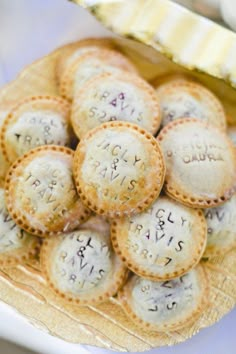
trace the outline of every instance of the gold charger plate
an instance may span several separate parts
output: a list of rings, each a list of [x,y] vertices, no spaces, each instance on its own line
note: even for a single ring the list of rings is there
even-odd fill
[[[40,271],[39,263],[36,261],[0,272],[0,301],[6,303],[28,318],[30,322],[53,335],[70,342],[93,345],[119,351],[144,351],[155,347],[175,344],[186,340],[203,328],[212,325],[233,308],[236,302],[236,248],[225,256],[202,262],[208,274],[210,286],[209,307],[193,325],[178,331],[162,333],[145,332],[136,327],[124,313],[117,299],[112,297],[108,302],[95,306],[80,307],[64,303],[49,290]],[[17,79],[3,88],[0,92],[0,115],[4,115],[17,100],[29,95],[48,94],[58,94],[55,76],[55,63],[58,57],[67,47],[63,47],[29,66],[19,75]],[[138,66],[143,76],[150,80],[157,76],[167,72],[182,71],[184,70],[149,47],[144,49],[142,45],[124,39],[116,40],[117,44]],[[200,75],[199,79],[219,93],[223,89],[221,83],[212,78]],[[236,98],[236,92],[231,89],[232,97]]]

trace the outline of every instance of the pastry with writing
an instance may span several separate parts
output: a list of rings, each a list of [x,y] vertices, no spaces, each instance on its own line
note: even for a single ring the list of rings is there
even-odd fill
[[[150,134],[136,125],[125,122],[110,122],[105,123],[89,132],[78,144],[74,159],[73,168],[77,190],[84,204],[98,214],[110,217],[129,215],[140,212],[148,207],[158,196],[161,190],[163,184],[165,173],[165,167],[162,152],[158,143],[154,137]]]
[[[72,110],[71,119],[72,125],[77,136],[81,138],[90,130],[106,122],[119,120],[126,121],[136,124],[145,129],[154,135],[157,133],[161,121],[160,108],[155,94],[155,90],[145,81],[136,75],[119,73],[109,74],[104,73],[91,80],[80,90],[75,95]]]
[[[167,170],[165,184],[164,188],[167,194],[178,201],[188,206],[205,208],[215,206],[223,203],[233,195],[236,181],[236,166],[235,149],[232,143],[226,134],[222,132],[216,127],[200,120],[188,118],[183,118],[170,123],[162,130],[157,138],[161,145],[164,155]]]
[[[9,214],[5,202],[5,193],[4,189],[0,188],[0,266],[4,268],[12,266],[23,263],[36,255],[39,249],[40,244],[38,238],[28,233],[23,230],[18,226],[16,224]]]
[[[6,201],[9,212],[12,217],[19,226],[25,230],[37,236],[50,236],[75,229],[89,217],[90,213],[88,209],[84,207],[77,193],[72,174],[72,168],[73,152],[70,148],[50,145],[36,148],[31,150],[16,161],[11,167],[6,178]]]
[[[46,277],[49,285],[55,292],[66,300],[81,305],[91,304],[104,301],[117,293],[118,289],[122,286],[126,277],[126,269],[120,260],[115,254],[111,247],[110,238],[102,233],[87,229],[64,234],[45,240],[41,252],[41,258],[42,270]]]
[[[209,90],[201,84],[188,80],[170,80],[167,82],[162,84],[156,88],[157,97],[160,103],[162,116],[162,126],[166,126],[169,123],[177,119],[185,117],[193,118],[197,118],[205,121],[217,126],[222,130],[226,130],[226,118],[223,106],[217,97]]]
[[[64,73],[61,78],[59,87],[61,96],[65,98],[70,101],[72,101],[76,92],[84,86],[87,81],[91,79],[97,75],[105,72],[110,73],[123,72],[130,72],[134,74],[138,73],[136,69],[129,59],[117,51],[99,48],[96,52],[88,53],[82,55],[77,58],[68,68]],[[126,73],[124,73],[125,77]]]
[[[2,150],[7,160],[12,163],[18,158],[33,148],[44,145],[54,145],[69,146],[72,133],[69,122],[70,107],[68,103],[60,97],[52,96],[32,96],[20,101],[9,113],[4,120],[1,134]]]
[[[119,293],[119,298],[122,304],[124,310],[130,319],[143,329],[145,330],[161,332],[176,330],[194,322],[205,310],[208,302],[208,280],[204,270],[199,264],[197,267],[182,276],[171,280],[161,281],[153,281],[139,277],[135,275],[131,277],[124,287]]]
[[[129,269],[140,276],[153,280],[167,280],[182,275],[187,272],[198,263],[205,249],[207,236],[207,225],[202,211],[200,210],[189,208],[178,203],[165,196],[160,196],[151,206],[142,213],[129,217],[114,220],[111,226],[111,233],[113,246],[116,252]]]
[[[223,204],[215,208],[210,208],[205,210],[204,212],[207,222],[208,229],[207,242],[207,246],[204,255],[206,257],[211,257],[224,254],[231,249],[236,246],[236,194],[230,200]]]

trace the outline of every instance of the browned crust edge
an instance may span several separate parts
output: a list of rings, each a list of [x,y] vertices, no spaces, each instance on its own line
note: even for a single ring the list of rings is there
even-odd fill
[[[41,146],[31,150],[18,159],[13,163],[8,171],[5,182],[6,202],[7,208],[9,213],[18,226],[26,231],[31,234],[40,237],[44,237],[56,235],[60,234],[64,230],[52,231],[48,231],[44,232],[38,228],[33,227],[27,223],[27,220],[23,212],[15,209],[15,204],[11,194],[11,190],[15,185],[11,186],[11,182],[15,175],[15,172],[20,165],[30,157],[38,154],[39,152],[44,151],[59,152],[63,153],[72,157],[74,156],[74,151],[64,146],[50,145],[44,145],[46,146]],[[79,221],[83,222],[87,220],[91,213],[88,209],[84,208],[84,212],[79,215],[78,216]]]
[[[173,199],[187,206],[194,208],[207,208],[214,207],[220,205],[224,203],[232,197],[236,190],[236,181],[232,187],[233,188],[228,189],[223,195],[217,198],[209,199],[211,198],[197,198],[189,196],[185,194],[181,194],[176,187],[171,186],[166,180],[164,186],[165,193]],[[177,126],[195,122],[204,126],[209,125],[207,122],[200,121],[199,119],[191,118],[184,118],[178,119],[170,123],[163,128],[157,138],[160,143],[172,128]],[[231,143],[230,139],[228,138],[229,143],[232,145],[232,151],[234,151],[235,159],[236,162],[236,150]],[[223,134],[220,129],[210,124],[211,128],[217,130],[221,134]]]
[[[40,102],[45,103],[43,102],[51,103],[56,106],[57,106],[57,112],[58,110],[58,106],[60,106],[65,115],[65,119],[69,119],[68,120],[69,123],[70,106],[68,102],[59,96],[41,95],[34,95],[36,96],[31,96],[27,97],[24,99],[19,101],[11,110],[4,119],[2,127],[0,131],[0,136],[1,148],[6,161],[10,163],[13,162],[9,155],[6,140],[6,134],[7,130],[11,124],[12,121],[20,108],[21,108],[25,105],[26,107],[31,104],[31,107],[34,107],[35,104],[39,104]]]

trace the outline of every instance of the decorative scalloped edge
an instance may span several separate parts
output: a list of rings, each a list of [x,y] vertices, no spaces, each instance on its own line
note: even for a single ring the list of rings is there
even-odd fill
[[[170,325],[157,326],[153,324],[147,322],[138,317],[135,313],[130,306],[128,302],[128,297],[126,291],[126,285],[120,290],[118,294],[118,298],[121,302],[123,308],[126,313],[132,320],[136,324],[144,330],[148,331],[161,332],[177,330],[182,328],[186,326],[186,324],[190,324],[196,320],[202,314],[204,310],[207,306],[209,302],[208,300],[209,292],[209,283],[207,275],[205,271],[202,266],[198,265],[196,269],[197,269],[200,274],[200,277],[198,273],[198,275],[201,279],[203,283],[202,288],[202,293],[201,300],[196,309],[196,310],[191,313],[185,320],[179,321]]]
[[[164,186],[164,189],[167,195],[178,202],[180,202],[185,205],[190,207],[199,208],[208,208],[217,206],[225,202],[232,197],[235,192],[236,188],[236,181],[232,187],[232,188],[228,190],[221,196],[217,198],[209,199],[205,198],[198,198],[190,196],[183,194],[177,190],[175,186],[171,186],[166,179]],[[185,118],[178,119],[166,125],[161,131],[157,138],[160,143],[168,133],[173,128],[179,125],[184,125],[190,123],[197,123],[203,126],[208,126],[209,124],[198,119],[185,117]],[[236,160],[236,151],[233,146],[233,145],[228,137],[229,146],[230,144],[235,156],[235,162]],[[223,134],[220,129],[210,124],[211,129],[217,130],[221,134]],[[236,167],[235,169],[235,178],[236,176]]]
[[[171,273],[167,273],[163,276],[157,275],[159,274],[152,272],[154,271],[149,272],[143,269],[141,265],[139,267],[133,260],[132,264],[132,256],[127,252],[125,248],[120,247],[119,240],[119,236],[118,231],[116,226],[119,222],[119,219],[112,221],[111,226],[111,239],[114,250],[128,268],[136,274],[150,280],[155,281],[169,280],[173,278],[181,276],[189,271],[195,267],[199,262],[201,258],[204,253],[207,240],[207,226],[205,218],[202,210],[192,209],[192,211],[196,211],[196,216],[199,215],[199,224],[201,224],[202,233],[197,235],[198,238],[201,237],[201,241],[199,244],[199,249],[194,253],[196,253],[195,257],[190,259],[189,265],[177,271]]]
[[[38,95],[36,96],[30,96],[18,102],[17,103],[8,114],[4,119],[2,127],[0,131],[0,138],[1,148],[4,156],[7,162],[11,163],[13,162],[9,156],[7,149],[6,134],[7,129],[11,126],[11,121],[15,118],[15,114],[17,114],[18,110],[22,108],[25,104],[27,109],[30,108],[26,105],[32,103],[29,107],[33,108],[35,104],[39,104],[41,100],[42,104],[46,103],[50,103],[55,106],[57,111],[59,111],[58,106],[60,106],[63,113],[63,119],[69,121],[70,107],[69,103],[65,100],[59,96],[42,95]]]
[[[42,272],[45,277],[48,284],[53,291],[60,297],[68,302],[73,303],[77,305],[94,305],[107,300],[111,297],[115,295],[125,282],[127,278],[127,269],[121,261],[117,266],[115,263],[115,257],[117,257],[114,252],[113,257],[113,265],[116,268],[112,278],[112,282],[109,287],[104,293],[103,295],[96,296],[88,300],[73,296],[74,295],[70,296],[63,292],[58,289],[53,282],[50,275],[49,264],[50,257],[51,253],[58,243],[60,243],[60,239],[55,237],[52,239],[45,239],[42,246],[40,256],[40,260]]]
[[[80,107],[80,101],[83,101],[83,95],[86,95],[86,90],[96,86],[97,83],[104,79],[109,78],[116,80],[130,83],[136,86],[140,89],[145,92],[146,96],[148,96],[151,103],[152,110],[156,112],[154,117],[152,117],[152,124],[149,130],[145,129],[154,136],[157,132],[161,123],[161,111],[159,103],[157,99],[155,89],[142,78],[132,73],[127,72],[125,75],[120,73],[113,73],[115,74],[107,73],[102,73],[97,75],[86,82],[84,86],[79,91],[74,101],[72,106],[71,119],[71,123],[76,134],[79,139],[83,138],[80,133],[80,124],[76,123],[78,114],[76,112]],[[139,127],[143,128],[140,124]],[[146,97],[146,98],[148,102],[148,97]]]
[[[6,202],[9,213],[18,226],[28,232],[36,236],[41,237],[51,236],[58,235],[64,230],[60,230],[56,232],[50,231],[43,232],[41,229],[33,227],[27,224],[27,220],[22,211],[15,210],[15,205],[14,200],[12,200],[11,190],[15,185],[11,186],[11,181],[15,176],[15,172],[20,165],[29,158],[43,151],[50,152],[60,152],[69,156],[74,157],[74,151],[68,148],[63,146],[51,145],[44,145],[31,150],[18,159],[13,163],[8,171],[5,182]],[[88,218],[90,214],[89,210],[84,207],[83,213],[77,216],[80,222],[85,222]]]
[[[136,125],[127,122],[117,121],[108,122],[101,125],[88,132],[85,136],[80,142],[75,152],[73,164],[73,168],[76,187],[82,201],[86,206],[97,214],[106,216],[111,218],[124,216],[128,216],[136,212],[140,212],[146,209],[150,205],[152,201],[156,199],[159,195],[164,182],[165,174],[165,169],[164,158],[160,147],[155,138],[149,133],[145,130]],[[140,134],[146,138],[148,142],[152,145],[153,149],[157,154],[159,158],[158,164],[159,166],[159,173],[156,177],[160,182],[159,188],[156,186],[142,203],[138,204],[136,208],[132,208],[132,210],[119,211],[117,210],[105,210],[102,208],[97,208],[99,207],[92,202],[86,194],[81,187],[81,183],[80,179],[78,175],[78,170],[79,158],[80,150],[83,150],[85,144],[99,131],[103,130],[107,128],[113,128],[117,128],[122,127],[126,127],[140,133]]]

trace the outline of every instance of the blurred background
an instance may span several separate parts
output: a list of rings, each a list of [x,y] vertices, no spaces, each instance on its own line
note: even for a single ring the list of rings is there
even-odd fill
[[[22,68],[63,44],[88,36],[109,35],[109,31],[105,30],[95,19],[84,10],[66,0],[0,0],[0,86],[14,79]],[[25,319],[5,304],[0,303],[0,354],[28,354],[35,352],[42,354],[89,354],[103,354],[114,353],[103,349],[95,348],[67,343],[48,334],[34,327]],[[150,351],[150,354],[220,354],[224,353],[231,354],[236,354],[236,340],[235,336],[236,320],[236,309],[215,325],[202,331],[186,342],[171,348],[162,348]],[[192,5],[192,1],[183,0],[188,6]],[[17,343],[17,346],[11,343]]]

